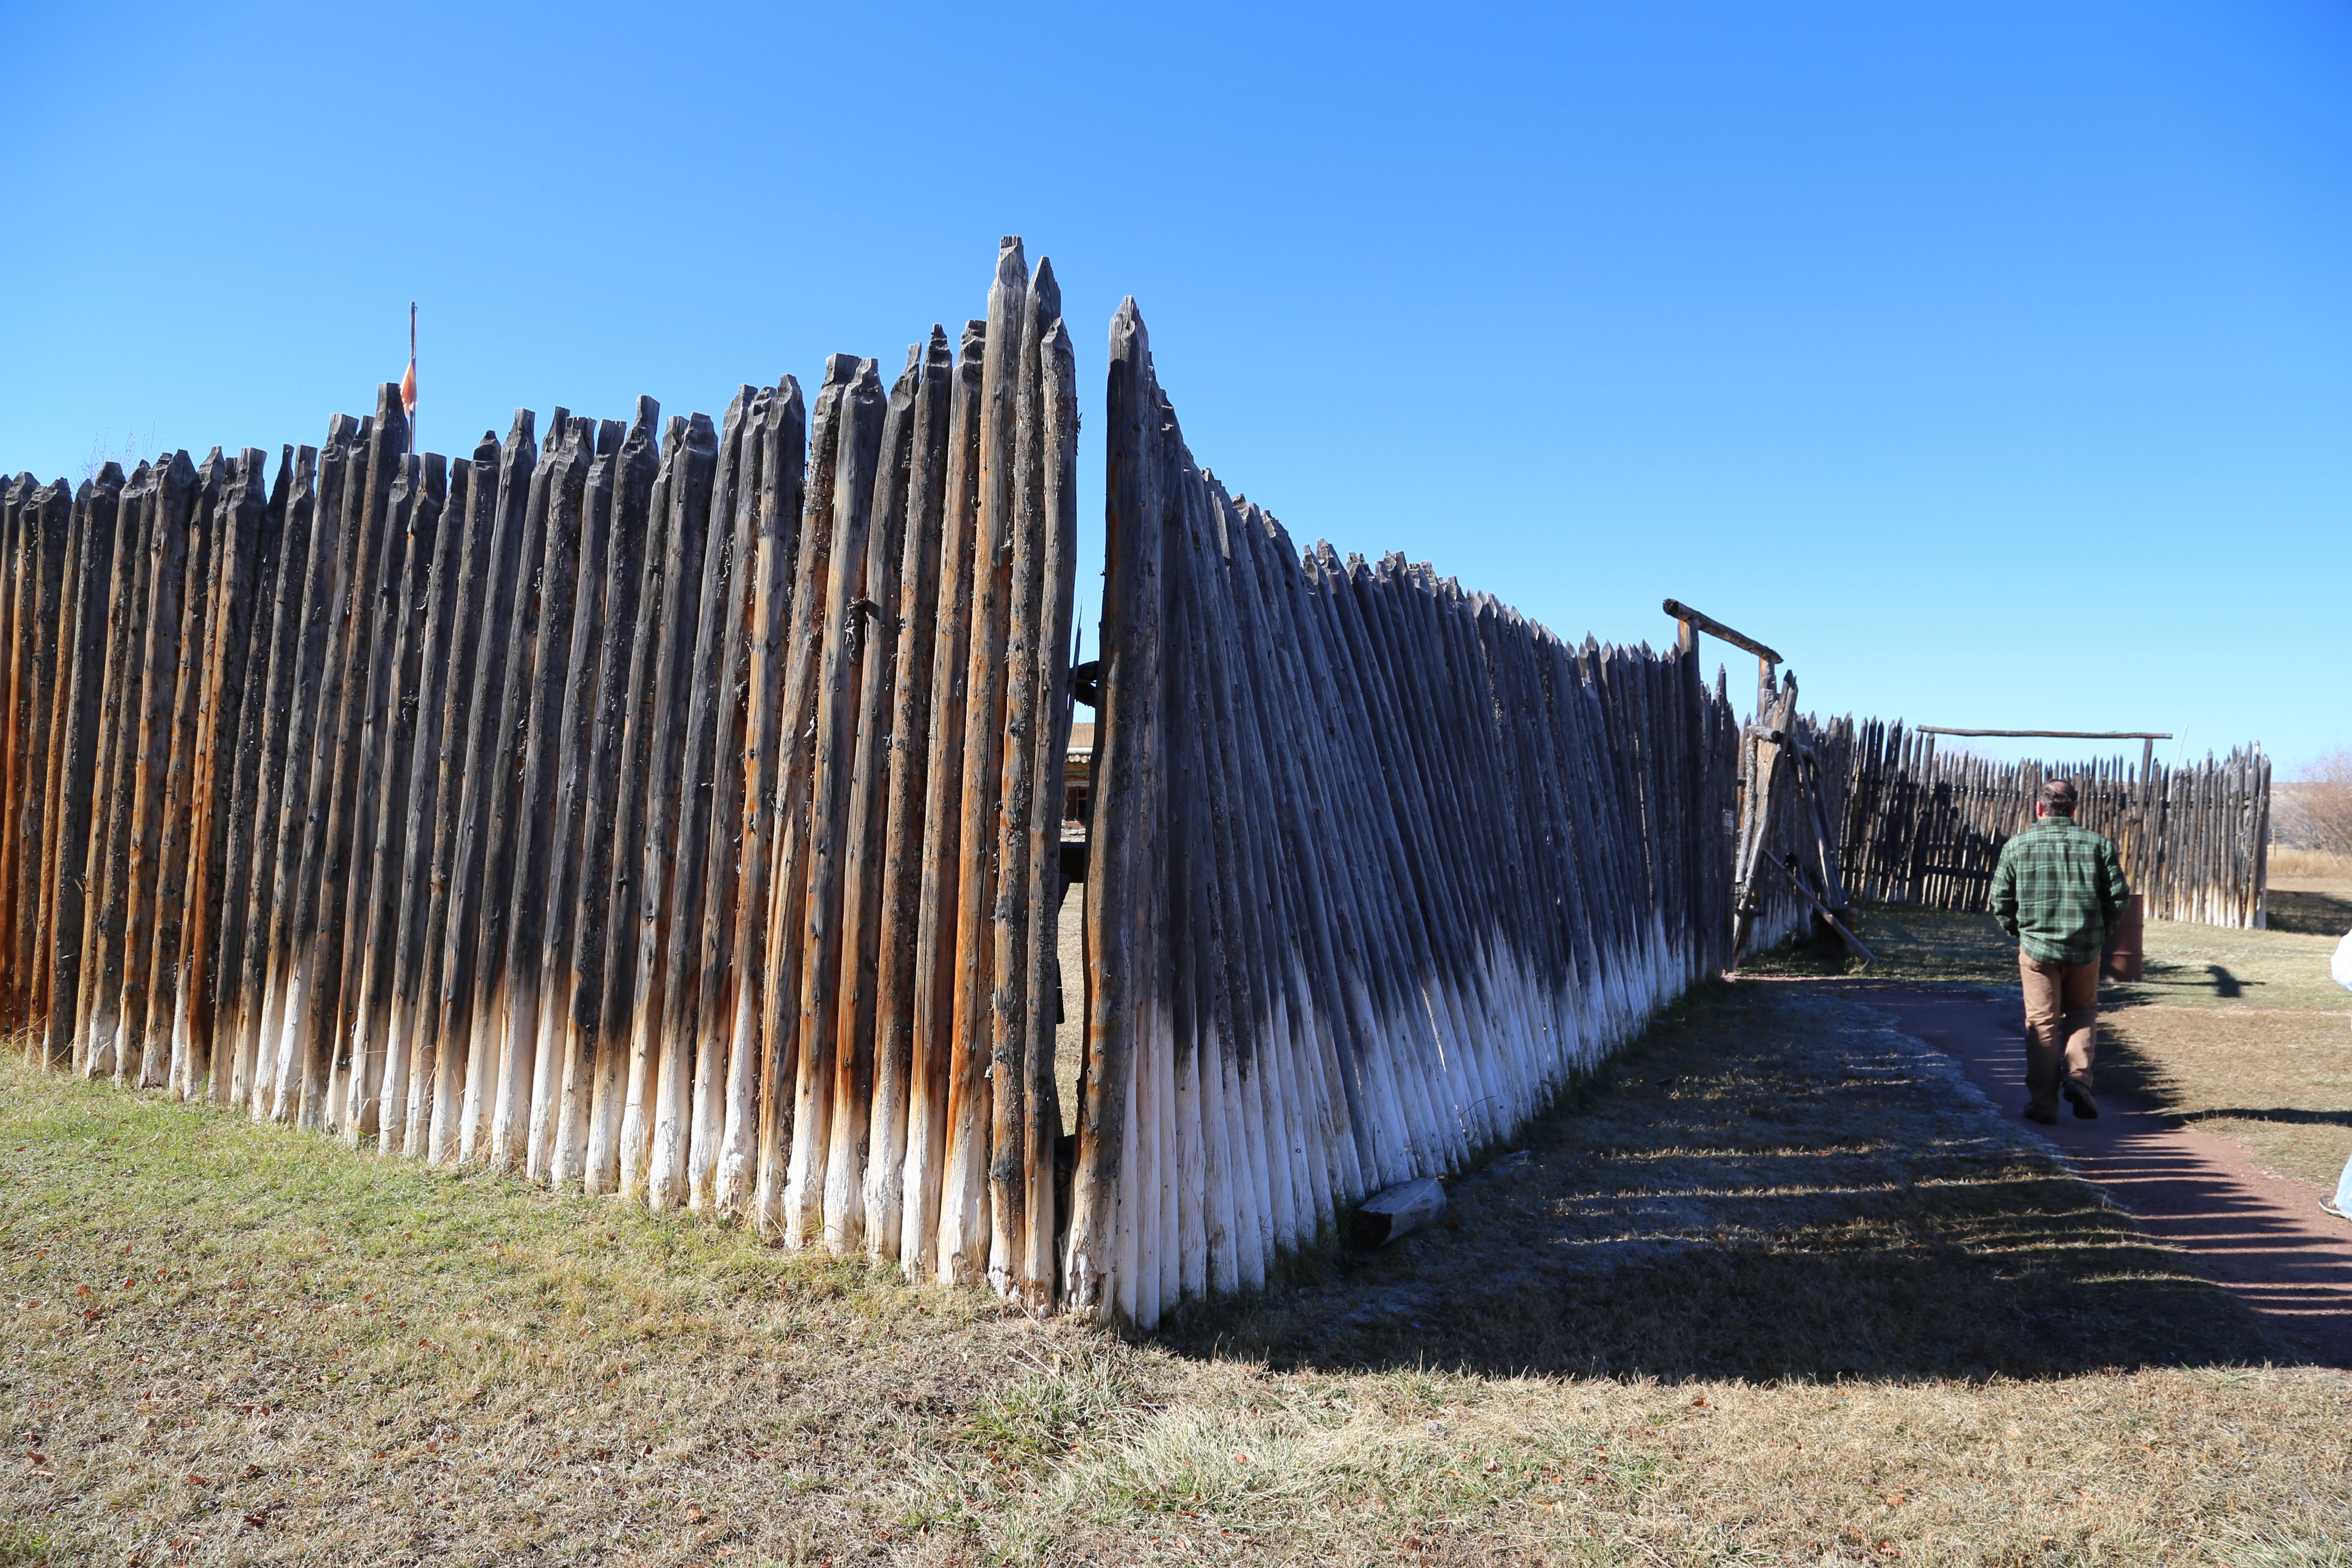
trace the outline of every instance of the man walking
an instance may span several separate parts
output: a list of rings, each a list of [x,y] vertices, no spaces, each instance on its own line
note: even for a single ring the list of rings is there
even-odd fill
[[[2028,1035],[2027,1083],[2032,1098],[2024,1115],[2039,1124],[2054,1124],[2061,1092],[2081,1119],[2098,1115],[2092,1095],[2099,963],[2104,942],[2124,915],[2129,893],[2116,853],[2109,840],[2074,823],[2078,795],[2071,780],[2045,781],[2036,805],[2036,821],[2005,845],[1994,873],[1991,900],[1994,916],[2003,931],[2017,940]]]

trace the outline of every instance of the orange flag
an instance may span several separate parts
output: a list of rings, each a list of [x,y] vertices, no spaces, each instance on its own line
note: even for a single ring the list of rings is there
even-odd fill
[[[417,397],[415,355],[415,305],[412,301],[411,313],[411,355],[401,385],[401,395],[404,413],[413,419],[415,412]]]

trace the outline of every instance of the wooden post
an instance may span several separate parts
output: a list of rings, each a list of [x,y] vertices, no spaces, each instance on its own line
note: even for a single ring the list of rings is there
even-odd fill
[[[488,532],[480,558],[481,607],[475,658],[462,677],[467,683],[459,773],[454,782],[445,774],[441,789],[444,809],[455,800],[442,927],[444,937],[433,1023],[435,1073],[425,1156],[436,1163],[453,1163],[473,1152],[469,1135],[485,1093],[483,1067],[473,1052],[478,965],[490,956],[492,934],[483,930],[483,911],[493,896],[486,868],[495,812],[503,805],[509,774],[501,765],[509,749],[503,706],[522,582],[527,508],[537,458],[532,411],[518,409],[508,437],[497,454],[495,486],[488,469],[478,462],[476,505],[488,501]]]
[[[590,513],[609,512],[600,626],[595,636],[594,704],[581,792],[580,861],[570,938],[571,966],[551,963],[557,978],[547,1002],[560,1033],[562,1081],[548,1180],[558,1185],[580,1182],[591,1191],[610,1191],[601,1161],[592,1163],[593,1118],[599,1102],[617,1106],[618,1087],[609,1087],[618,1054],[602,1030],[615,928],[629,930],[629,957],[635,955],[633,922],[614,918],[640,865],[639,831],[621,788],[638,662],[635,658],[649,560],[657,574],[661,552],[646,548],[653,525],[650,510],[658,470],[658,405],[641,395],[614,457],[606,496],[592,470],[585,504]],[[648,744],[639,721],[636,745]],[[575,631],[575,657],[583,652]]]
[[[782,1214],[786,1244],[804,1247],[824,1233],[824,1182],[835,1103],[843,906],[851,777],[856,759],[858,677],[864,650],[866,544],[872,523],[872,498],[881,455],[886,401],[875,361],[859,361],[841,395],[832,475],[830,563],[824,605],[823,654],[815,687],[813,772],[809,795],[806,888],[802,942],[793,1135]]]
[[[213,602],[199,690],[201,707],[192,794],[197,814],[176,1007],[171,1020],[171,1058],[175,1086],[181,1098],[212,1098],[212,1047],[224,961],[235,958],[226,925],[243,917],[242,885],[230,896],[231,847],[250,840],[250,799],[242,823],[237,816],[237,767],[247,753],[247,692],[262,683],[251,668],[257,601],[277,569],[282,516],[274,516],[268,503],[266,453],[245,447],[234,468],[215,513],[217,563],[208,589]]]
[[[824,1243],[837,1254],[866,1245],[866,1173],[875,1111],[875,1037],[882,881],[885,857],[896,644],[900,631],[896,618],[914,450],[914,424],[923,346],[910,345],[906,366],[890,393],[881,425],[859,595],[840,633],[854,650],[857,681],[851,697],[855,728],[839,852],[842,868],[839,970],[835,988],[833,1106],[824,1168],[823,1208]]]
[[[980,452],[988,326],[984,320],[965,323],[951,389],[930,689],[931,704],[923,813],[925,827],[914,942],[906,1146],[901,1186],[903,1207],[898,1258],[908,1277],[921,1279],[935,1274],[954,1030],[956,931],[967,860],[961,831],[971,611],[980,513]]]
[[[903,1243],[904,1202],[917,1008],[916,972],[925,851],[930,826],[924,811],[935,709],[933,667],[938,637],[954,364],[944,330],[935,324],[926,349],[911,426],[893,673],[887,794],[885,820],[875,1027],[873,1115],[863,1198],[868,1254],[898,1258]]]
[[[761,1056],[761,1021],[771,980],[767,965],[772,907],[779,895],[776,862],[782,826],[778,797],[783,771],[797,742],[787,729],[786,682],[791,668],[793,617],[807,453],[807,410],[797,381],[781,377],[761,430],[755,510],[749,662],[750,725],[744,763],[740,913],[735,929],[731,968],[735,976],[725,1076],[726,1112],[711,1199],[722,1215],[740,1219],[754,1199],[761,1172],[760,1095],[776,1096],[772,1075]]]
[[[61,680],[63,737],[59,744],[48,879],[52,886],[48,946],[43,957],[51,966],[40,1057],[49,1067],[67,1067],[74,1060],[76,1015],[82,986],[87,889],[100,857],[92,848],[94,781],[110,630],[107,593],[115,571],[117,520],[125,479],[118,464],[107,463],[76,493],[72,577],[60,633],[63,660],[70,664],[70,681]]]
[[[24,1034],[28,1057],[37,1058],[49,1013],[48,995],[52,969],[49,931],[55,895],[55,823],[60,808],[57,798],[73,621],[66,603],[72,581],[69,561],[77,543],[76,512],[72,490],[61,480],[35,490],[27,500],[26,526],[34,552],[33,625],[29,761],[24,784],[16,942],[12,972],[18,979],[10,1022]]]

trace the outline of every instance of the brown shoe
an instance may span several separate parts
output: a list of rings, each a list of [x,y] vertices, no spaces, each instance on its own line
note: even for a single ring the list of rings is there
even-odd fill
[[[2055,1125],[2058,1120],[2054,1111],[2043,1109],[2038,1106],[2029,1105],[2022,1113],[2025,1120],[2044,1125]]]
[[[2068,1083],[2062,1089],[2076,1118],[2083,1120],[2096,1120],[2099,1112],[2089,1092],[2078,1085]]]

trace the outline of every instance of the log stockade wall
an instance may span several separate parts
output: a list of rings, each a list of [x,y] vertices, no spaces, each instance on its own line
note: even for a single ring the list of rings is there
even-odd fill
[[[1393,1183],[1454,1171],[1510,1133],[1659,1005],[1727,961],[1738,726],[1727,703],[1701,685],[1695,654],[1570,646],[1508,608],[1392,556],[1375,566],[1321,546],[1302,553],[1275,520],[1196,466],[1153,372],[1143,326],[1130,300],[1113,323],[1108,401],[1107,559],[1087,922],[1091,984],[1064,1278],[1070,1308],[1151,1325],[1181,1300],[1262,1286],[1276,1255],[1322,1232],[1339,1209]]]
[[[2251,748],[2179,767],[2102,758],[2072,764],[1995,762],[1961,752],[1937,751],[1935,735],[1906,731],[1902,724],[1847,718],[1815,727],[1844,754],[1845,773],[1842,853],[1851,890],[1857,899],[1960,910],[1987,910],[1993,870],[2006,839],[2032,821],[2035,799],[2045,778],[2070,778],[2081,792],[2076,820],[2115,841],[2132,889],[2143,896],[2145,917],[2240,928],[2265,925],[2271,770],[2269,758]]]
[[[184,451],[80,486],[10,484],[0,545],[6,745],[0,752],[0,1008],[33,1058],[438,1163],[467,1162],[647,1203],[737,1215],[785,1239],[896,1258],[910,1271],[1052,1300],[1052,1147],[989,1074],[1051,1051],[1060,978],[1054,966],[1075,537],[1076,363],[1050,267],[1005,243],[984,319],[915,346],[891,385],[873,360],[835,356],[811,401],[791,377],[739,392],[720,416],[668,417],[641,398],[628,422],[530,415],[459,458],[413,454],[397,388],[384,386],[371,418],[335,417],[322,445],[191,459]]]

